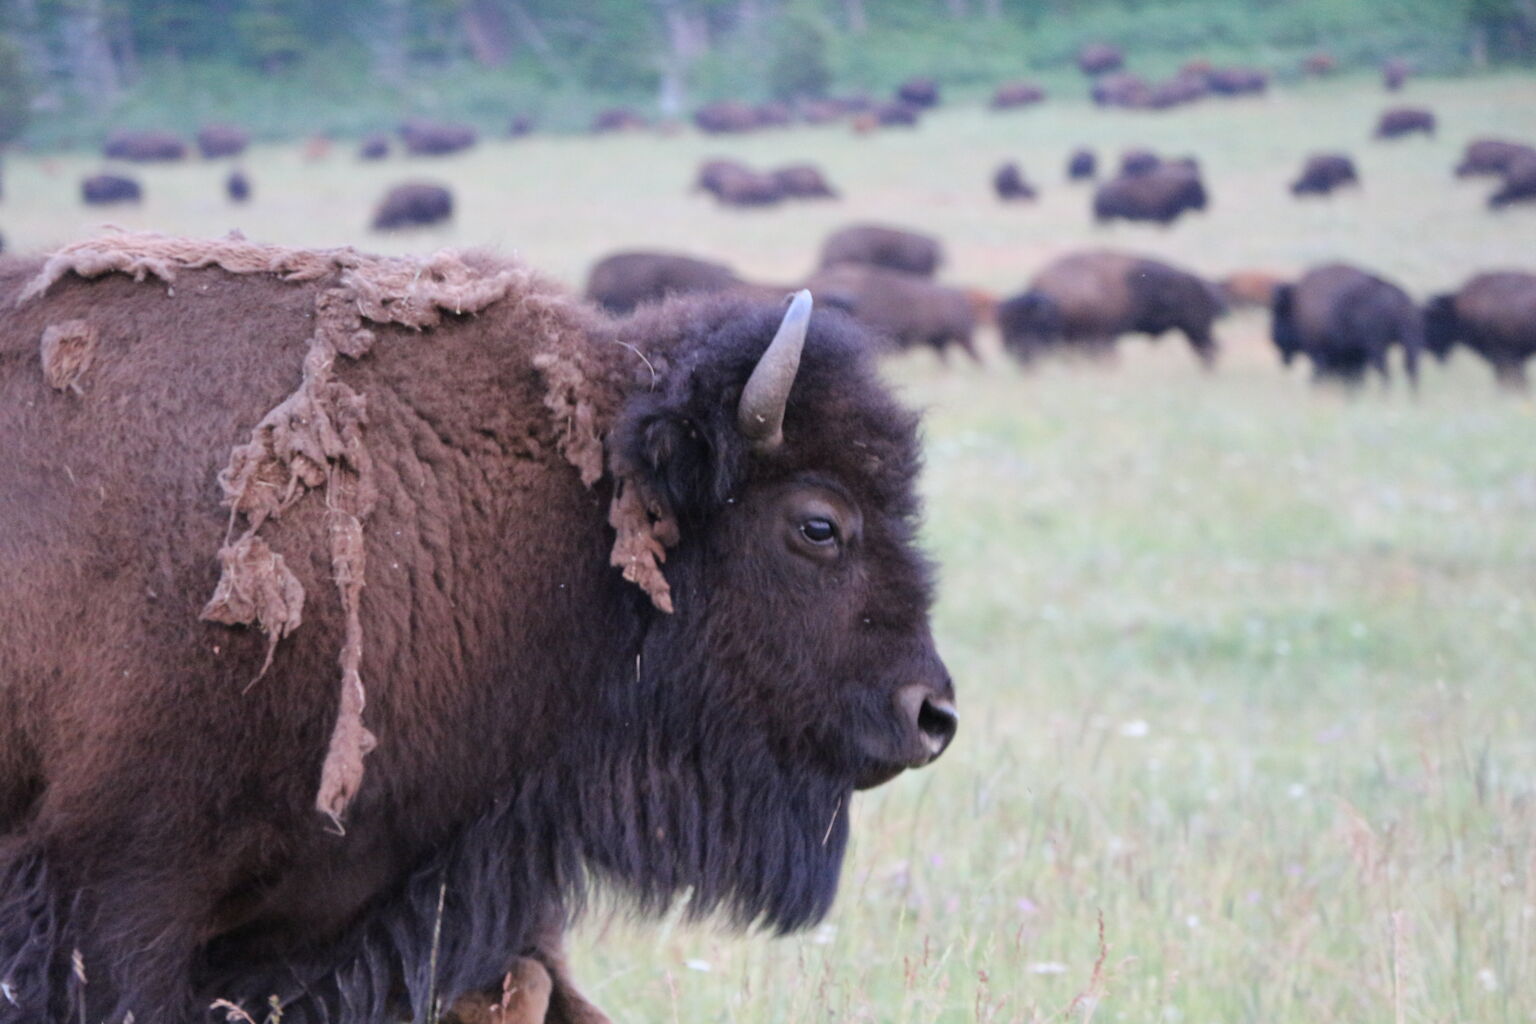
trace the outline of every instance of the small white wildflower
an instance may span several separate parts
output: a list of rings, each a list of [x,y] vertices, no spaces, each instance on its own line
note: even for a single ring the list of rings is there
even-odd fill
[[[837,933],[837,929],[835,925],[828,923],[823,923],[816,928],[812,933],[811,940],[814,944],[823,945],[831,944],[834,940]]]
[[[1307,792],[1307,788],[1304,784],[1297,782],[1290,785],[1287,790],[1287,795],[1293,799],[1299,799],[1305,796]]]
[[[1119,734],[1124,737],[1131,738],[1141,738],[1150,734],[1150,724],[1144,720],[1137,719],[1123,723],[1119,728]]]
[[[1490,968],[1481,968],[1477,974],[1477,979],[1485,991],[1490,993],[1498,991],[1499,985],[1497,977],[1494,971]]]
[[[1185,922],[1188,927],[1193,929],[1199,928],[1201,924],[1200,918],[1196,915],[1191,914],[1186,917]]]
[[[712,965],[707,961],[699,959],[687,959],[684,963],[685,967],[691,970],[702,972],[708,972],[712,970]]]
[[[1042,975],[1053,974],[1065,974],[1068,968],[1065,964],[1057,962],[1037,962],[1029,965],[1029,972]]]

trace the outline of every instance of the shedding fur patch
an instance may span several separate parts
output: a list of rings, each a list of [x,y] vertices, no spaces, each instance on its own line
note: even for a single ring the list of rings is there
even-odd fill
[[[40,352],[44,377],[49,386],[61,391],[69,390],[77,394],[83,394],[79,381],[92,364],[98,340],[98,332],[94,325],[78,318],[47,326],[41,339]]]

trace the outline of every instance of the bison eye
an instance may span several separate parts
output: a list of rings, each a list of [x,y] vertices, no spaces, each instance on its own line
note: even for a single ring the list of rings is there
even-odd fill
[[[799,528],[803,537],[811,543],[820,546],[832,545],[837,539],[837,531],[835,526],[828,518],[809,518],[802,522]]]

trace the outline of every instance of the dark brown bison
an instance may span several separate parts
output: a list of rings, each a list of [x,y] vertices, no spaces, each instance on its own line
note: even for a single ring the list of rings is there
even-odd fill
[[[736,101],[718,101],[704,106],[695,111],[693,118],[695,124],[701,131],[710,134],[743,133],[758,129],[761,125],[756,109],[748,104]]]
[[[769,173],[783,195],[792,198],[838,198],[838,192],[832,188],[819,168],[811,164],[794,164],[774,169]]]
[[[1269,77],[1267,73],[1259,69],[1239,67],[1213,68],[1204,77],[1210,91],[1218,95],[1231,96],[1262,94],[1268,89]]]
[[[381,160],[388,156],[391,148],[391,141],[388,135],[381,133],[376,133],[365,137],[360,143],[358,154],[359,159],[367,161]]]
[[[1097,106],[1141,108],[1150,106],[1152,86],[1140,76],[1128,73],[1114,73],[1096,79],[1090,90],[1090,97]]]
[[[1181,73],[1170,80],[1151,84],[1148,90],[1135,96],[1132,101],[1123,105],[1154,110],[1163,110],[1195,101],[1205,96],[1212,91],[1207,74]]]
[[[1476,352],[1490,363],[1500,384],[1509,388],[1524,391],[1528,386],[1525,363],[1536,351],[1536,273],[1501,271],[1478,274],[1465,283],[1459,291],[1434,297],[1425,308],[1425,348],[1439,359],[1444,359],[1458,342]]]
[[[890,127],[915,127],[919,122],[922,108],[901,100],[877,103],[870,112],[877,126]]]
[[[1106,43],[1097,42],[1083,45],[1079,50],[1076,57],[1077,66],[1085,75],[1098,76],[1117,71],[1124,66],[1124,54],[1119,48]]]
[[[594,115],[590,131],[598,134],[611,132],[637,130],[648,127],[648,120],[632,108],[624,107],[611,107],[599,111]]]
[[[1382,63],[1381,70],[1384,87],[1389,91],[1400,91],[1413,72],[1413,64],[1404,58],[1389,58]]]
[[[436,224],[450,219],[453,214],[453,197],[447,186],[432,183],[416,182],[394,186],[388,191],[375,210],[371,225],[374,230],[392,230]]]
[[[1034,83],[1018,81],[1005,83],[997,87],[988,105],[994,110],[1004,110],[1030,106],[1043,102],[1047,97],[1046,90]]]
[[[1308,56],[1302,62],[1301,69],[1304,75],[1315,77],[1326,77],[1331,75],[1337,70],[1338,64],[1336,58],[1329,53],[1319,51]]]
[[[1142,148],[1132,148],[1122,152],[1120,163],[1120,175],[1124,177],[1136,177],[1151,173],[1163,164],[1163,158],[1153,151]]]
[[[1512,203],[1536,200],[1536,154],[1516,156],[1510,163],[1499,189],[1490,196],[1488,202],[1490,209],[1499,209]]]
[[[1504,140],[1483,138],[1472,141],[1466,147],[1461,161],[1455,169],[1456,177],[1464,177],[1486,175],[1502,175],[1507,173],[1511,164],[1523,156],[1536,155],[1536,148],[1526,144]]]
[[[719,161],[708,176],[709,184],[703,187],[714,195],[721,205],[737,207],[759,207],[776,205],[785,198],[785,193],[780,183],[773,175],[762,173],[728,161]],[[705,177],[701,171],[701,183]]]
[[[725,265],[674,253],[636,251],[616,253],[599,260],[589,271],[585,293],[587,298],[612,313],[627,314],[645,302],[658,302],[672,295],[729,291],[743,285],[736,274]]]
[[[109,135],[103,147],[103,155],[110,158],[136,162],[172,162],[184,159],[187,155],[187,144],[180,138],[170,133],[154,131],[125,131],[116,131]]]
[[[1386,381],[1390,376],[1387,359],[1392,344],[1402,344],[1406,371],[1411,383],[1416,385],[1418,356],[1423,343],[1423,320],[1420,310],[1399,286],[1346,264],[1330,264],[1311,270],[1294,283],[1276,287],[1272,304],[1272,337],[1286,366],[1298,355],[1306,355],[1314,366],[1314,379],[1360,385],[1368,368],[1374,368]]]
[[[877,266],[845,263],[818,270],[806,285],[827,305],[842,309],[900,349],[928,346],[946,360],[950,346],[958,346],[979,363],[973,337],[977,322],[975,302],[971,294],[956,288],[941,286],[925,278]]]
[[[1183,163],[1167,162],[1144,174],[1116,178],[1099,186],[1094,195],[1093,212],[1097,222],[1106,223],[1118,219],[1155,222],[1165,225],[1171,224],[1185,212],[1207,209],[1208,197],[1198,171]]]
[[[1067,176],[1069,180],[1075,181],[1092,180],[1096,175],[1097,167],[1096,156],[1093,151],[1085,148],[1080,148],[1069,155],[1067,167]]]
[[[917,232],[880,225],[858,224],[840,229],[827,237],[821,248],[819,266],[825,268],[847,263],[871,265],[931,278],[943,259],[942,247],[937,239]]]
[[[796,105],[796,115],[803,123],[815,125],[832,123],[847,117],[851,112],[840,101],[829,99],[802,99]]]
[[[83,202],[90,205],[97,205],[130,202],[136,203],[142,200],[142,189],[138,182],[133,179],[120,175],[102,173],[88,177],[82,181],[81,190]]]
[[[993,188],[999,199],[1006,201],[1019,200],[1033,200],[1038,197],[1036,190],[1027,181],[1018,163],[1012,160],[999,166],[992,177]]]
[[[855,793],[937,758],[955,733],[952,683],[930,637],[931,568],[917,550],[917,417],[896,405],[868,359],[865,332],[849,317],[728,297],[681,300],[612,322],[516,265],[446,252],[425,261],[130,234],[0,266],[0,446],[0,585],[10,622],[0,634],[0,704],[0,773],[0,1022],[204,1022],[215,999],[251,1019],[358,1024],[434,1019],[434,1002],[478,1001],[532,961],[550,984],[550,1021],[606,1021],[567,988],[557,936],[594,883],[627,897],[648,916],[678,905],[784,933],[819,920],[834,899]]]
[[[247,175],[239,168],[231,171],[225,180],[225,191],[227,196],[232,202],[243,203],[249,200],[252,189]]]
[[[1154,259],[1116,252],[1096,251],[1067,256],[1054,262],[1035,276],[1024,293],[1000,303],[996,313],[1005,348],[1026,365],[1042,354],[1063,351],[1101,357],[1112,353],[1116,339],[1126,333],[1143,333],[1154,337],[1173,329],[1183,333],[1203,365],[1213,366],[1218,346],[1212,331],[1213,321],[1224,312],[1225,305],[1215,286],[1192,273]]]
[[[773,101],[757,105],[754,110],[758,125],[762,127],[786,127],[794,122],[794,110],[787,104],[781,102]]]
[[[895,95],[897,100],[910,106],[920,108],[930,108],[938,105],[940,99],[939,86],[933,78],[920,76],[907,79],[898,86]]]
[[[1388,109],[1381,114],[1374,134],[1377,139],[1393,139],[1416,133],[1434,136],[1436,128],[1436,118],[1433,112],[1425,108],[1398,107]]]
[[[460,152],[475,145],[479,135],[473,127],[463,124],[436,122],[419,119],[414,119],[401,124],[398,133],[407,152],[414,155],[448,155]]]
[[[204,158],[211,159],[238,155],[244,152],[250,141],[249,133],[236,126],[224,124],[214,124],[201,127],[194,138],[199,151]]]
[[[1346,154],[1315,154],[1308,157],[1298,178],[1290,186],[1291,193],[1296,196],[1311,195],[1330,195],[1335,189],[1348,185],[1359,186],[1359,179],[1352,159]]]

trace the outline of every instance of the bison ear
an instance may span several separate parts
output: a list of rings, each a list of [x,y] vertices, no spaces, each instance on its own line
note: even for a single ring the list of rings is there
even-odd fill
[[[645,478],[649,490],[665,502],[678,521],[686,523],[703,519],[720,507],[731,494],[744,453],[734,431],[674,409],[660,408],[640,415],[622,440],[626,463]]]

